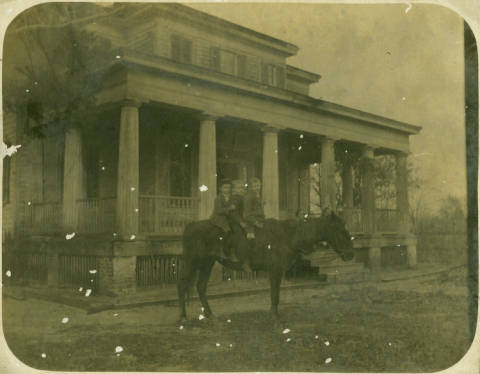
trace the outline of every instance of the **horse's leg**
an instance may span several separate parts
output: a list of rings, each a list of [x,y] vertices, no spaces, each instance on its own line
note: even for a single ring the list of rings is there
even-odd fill
[[[270,282],[271,300],[271,312],[274,317],[278,317],[278,308],[280,292],[280,287],[283,271],[275,269],[271,269],[269,273]]]
[[[197,289],[199,296],[204,312],[205,317],[209,318],[212,314],[210,307],[208,303],[206,292],[209,278],[214,264],[215,264],[215,259],[205,259],[201,265],[199,270],[199,274],[197,282]]]
[[[193,265],[192,261],[186,261],[184,268],[184,272],[178,282],[177,287],[179,299],[180,315],[180,321],[185,321],[187,316],[186,311],[185,299],[185,295],[188,291],[195,278],[196,271]]]

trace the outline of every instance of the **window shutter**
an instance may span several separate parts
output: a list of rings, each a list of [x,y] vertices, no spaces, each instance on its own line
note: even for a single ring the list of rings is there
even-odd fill
[[[211,50],[211,65],[212,69],[219,71],[220,71],[220,52],[218,48],[214,47],[212,47]]]
[[[176,61],[180,61],[180,40],[179,36],[175,35],[172,35],[171,40],[171,58]]]
[[[285,86],[285,70],[283,67],[279,66],[277,66],[275,70],[276,74],[276,86],[282,88],[286,87]]]
[[[261,79],[262,83],[269,84],[269,65],[267,64],[262,64],[262,70]]]
[[[191,63],[192,61],[192,41],[188,39],[183,39],[182,52],[182,62]]]
[[[238,55],[237,58],[237,75],[240,77],[245,78],[247,74],[246,61],[246,56],[244,55]]]

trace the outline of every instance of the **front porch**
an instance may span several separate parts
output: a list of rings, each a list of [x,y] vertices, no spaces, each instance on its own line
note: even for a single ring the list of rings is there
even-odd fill
[[[138,202],[139,226],[138,232],[142,235],[151,236],[181,236],[185,226],[188,222],[197,220],[199,215],[199,198],[195,197],[161,196],[155,195],[141,195]],[[107,234],[112,235],[116,234],[115,226],[116,208],[116,198],[89,198],[76,201],[78,226],[75,232],[79,234]],[[56,234],[65,233],[62,224],[62,203],[33,203],[29,202],[24,207],[25,213],[24,230],[30,234]],[[393,234],[399,232],[399,211],[395,209],[382,209],[376,208],[376,234]],[[362,217],[362,210],[358,208],[339,211],[339,215],[346,221],[347,228],[354,236],[368,233],[367,226]]]

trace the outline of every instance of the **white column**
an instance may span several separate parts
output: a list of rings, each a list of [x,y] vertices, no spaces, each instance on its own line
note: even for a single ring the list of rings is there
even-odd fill
[[[320,187],[321,206],[322,210],[327,207],[336,212],[336,193],[335,170],[335,153],[334,149],[335,139],[324,137],[320,137],[321,147],[321,162],[320,166],[321,170]]]
[[[199,219],[208,219],[211,215],[213,211],[214,203],[217,194],[216,145],[216,123],[217,117],[207,115],[202,118],[200,123],[199,146],[199,160],[198,183],[200,200],[199,205]]]
[[[85,198],[86,192],[82,150],[82,137],[80,129],[76,128],[71,128],[67,130],[65,137],[63,195],[63,204],[62,208],[63,214],[63,226],[65,231],[72,232],[77,229],[78,219],[78,207],[77,200]]]
[[[122,104],[121,113],[119,139],[119,148],[117,186],[117,206],[116,215],[117,231],[120,237],[129,239],[132,235],[138,236],[139,227],[138,212],[137,212],[139,201],[139,109],[140,103],[133,101],[127,101]]]
[[[278,148],[278,129],[271,127],[265,127],[263,130],[263,149],[262,186],[262,197],[264,205],[264,213],[266,218],[272,218],[279,219],[279,193]]]

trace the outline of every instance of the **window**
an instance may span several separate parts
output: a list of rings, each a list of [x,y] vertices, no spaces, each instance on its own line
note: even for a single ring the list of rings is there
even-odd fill
[[[3,158],[3,186],[2,184],[3,191],[2,189],[3,195],[3,204],[6,204],[10,202],[10,184],[11,162],[11,158],[7,156]]]
[[[188,39],[178,35],[172,35],[171,40],[171,55],[172,59],[178,62],[192,63],[192,41]]]
[[[211,56],[212,68],[223,73],[232,75],[236,75],[240,77],[246,77],[247,71],[246,60],[246,56],[237,54],[233,52],[228,51],[215,47],[211,48]]]
[[[268,85],[277,87],[284,88],[285,84],[285,71],[283,67],[278,65],[270,64],[263,64],[262,69],[262,82]]]

